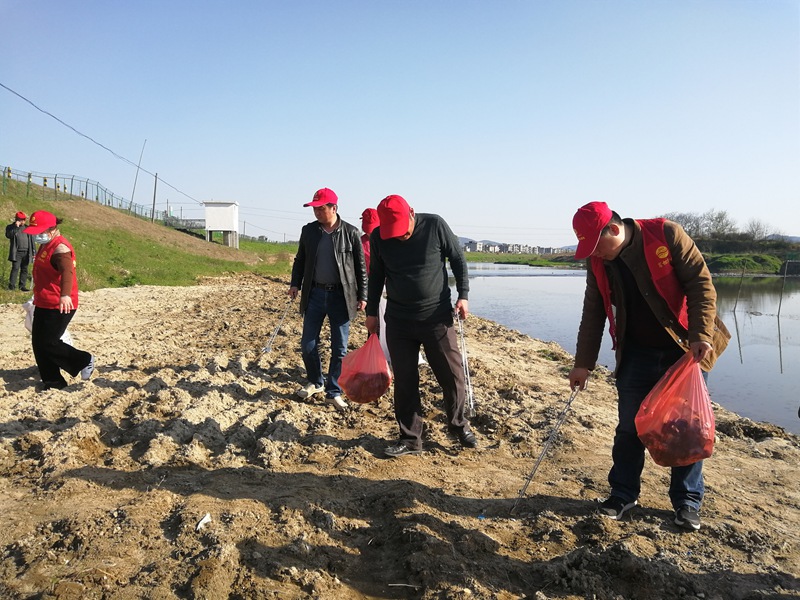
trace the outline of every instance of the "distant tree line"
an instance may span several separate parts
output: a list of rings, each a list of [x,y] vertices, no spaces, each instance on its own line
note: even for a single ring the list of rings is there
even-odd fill
[[[736,222],[726,211],[712,209],[702,213],[669,212],[660,216],[680,224],[695,241],[699,249],[705,253],[741,254],[746,253],[766,253],[775,255],[785,259],[787,254],[797,251],[798,245],[786,239],[779,230],[756,218],[750,219],[742,231],[738,228]]]

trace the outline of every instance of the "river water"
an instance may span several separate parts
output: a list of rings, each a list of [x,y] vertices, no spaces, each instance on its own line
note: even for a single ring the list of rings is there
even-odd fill
[[[714,278],[718,296],[718,313],[732,334],[731,342],[709,375],[708,386],[713,400],[728,409],[754,420],[773,423],[800,435],[798,412],[800,380],[800,279],[775,277],[743,278]],[[585,284],[585,271],[470,262],[470,312],[542,340],[555,342],[574,355]],[[606,333],[598,362],[613,369],[614,360],[609,338]]]

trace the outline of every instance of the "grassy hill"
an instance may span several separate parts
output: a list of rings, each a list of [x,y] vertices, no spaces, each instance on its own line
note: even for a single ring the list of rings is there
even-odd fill
[[[240,249],[235,249],[188,234],[94,202],[62,194],[58,200],[52,199],[43,200],[42,188],[33,185],[28,195],[26,184],[5,180],[5,193],[0,193],[0,213],[5,225],[12,222],[15,212],[20,210],[29,215],[36,210],[46,210],[64,220],[59,229],[76,248],[79,288],[86,291],[101,288],[147,284],[172,286],[193,284],[201,277],[245,271],[263,275],[281,276],[288,275],[297,245],[240,240]],[[3,261],[0,270],[2,287],[0,303],[17,302],[22,296],[22,292],[10,292],[5,289],[11,266],[7,259],[7,241],[4,237]]]

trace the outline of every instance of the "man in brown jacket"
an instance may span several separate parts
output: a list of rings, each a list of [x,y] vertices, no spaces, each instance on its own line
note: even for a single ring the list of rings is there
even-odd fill
[[[596,365],[606,320],[615,346],[619,422],[616,429],[612,453],[613,464],[608,477],[611,493],[598,509],[601,514],[617,520],[637,504],[644,461],[644,447],[637,435],[634,419],[643,400],[666,371],[686,352],[690,352],[706,374],[726,347],[730,334],[716,315],[716,292],[703,257],[692,240],[678,224],[662,219],[622,219],[603,202],[592,202],[580,208],[572,220],[578,242],[575,259],[587,259],[587,281],[574,365],[569,375],[570,388],[585,389],[590,372]],[[699,512],[704,493],[702,465],[701,461],[687,466],[672,468],[669,495],[675,513],[674,524],[691,531],[700,528]]]

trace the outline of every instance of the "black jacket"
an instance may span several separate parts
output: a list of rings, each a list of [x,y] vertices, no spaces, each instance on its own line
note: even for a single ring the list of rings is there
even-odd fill
[[[357,315],[357,301],[367,301],[367,279],[365,262],[359,229],[343,220],[337,214],[338,226],[332,234],[335,258],[348,309],[348,313],[351,320]],[[308,304],[315,266],[317,248],[323,233],[320,223],[315,220],[302,228],[297,255],[294,260],[290,286],[301,289],[300,312],[303,315]]]
[[[29,255],[32,260],[36,252],[36,247],[33,235],[21,233],[25,228],[25,226],[18,228],[16,226],[16,221],[6,226],[5,235],[10,241],[10,247],[9,249],[8,260],[13,262],[18,260],[17,255],[18,250],[17,245],[17,235],[27,235],[29,244]]]

